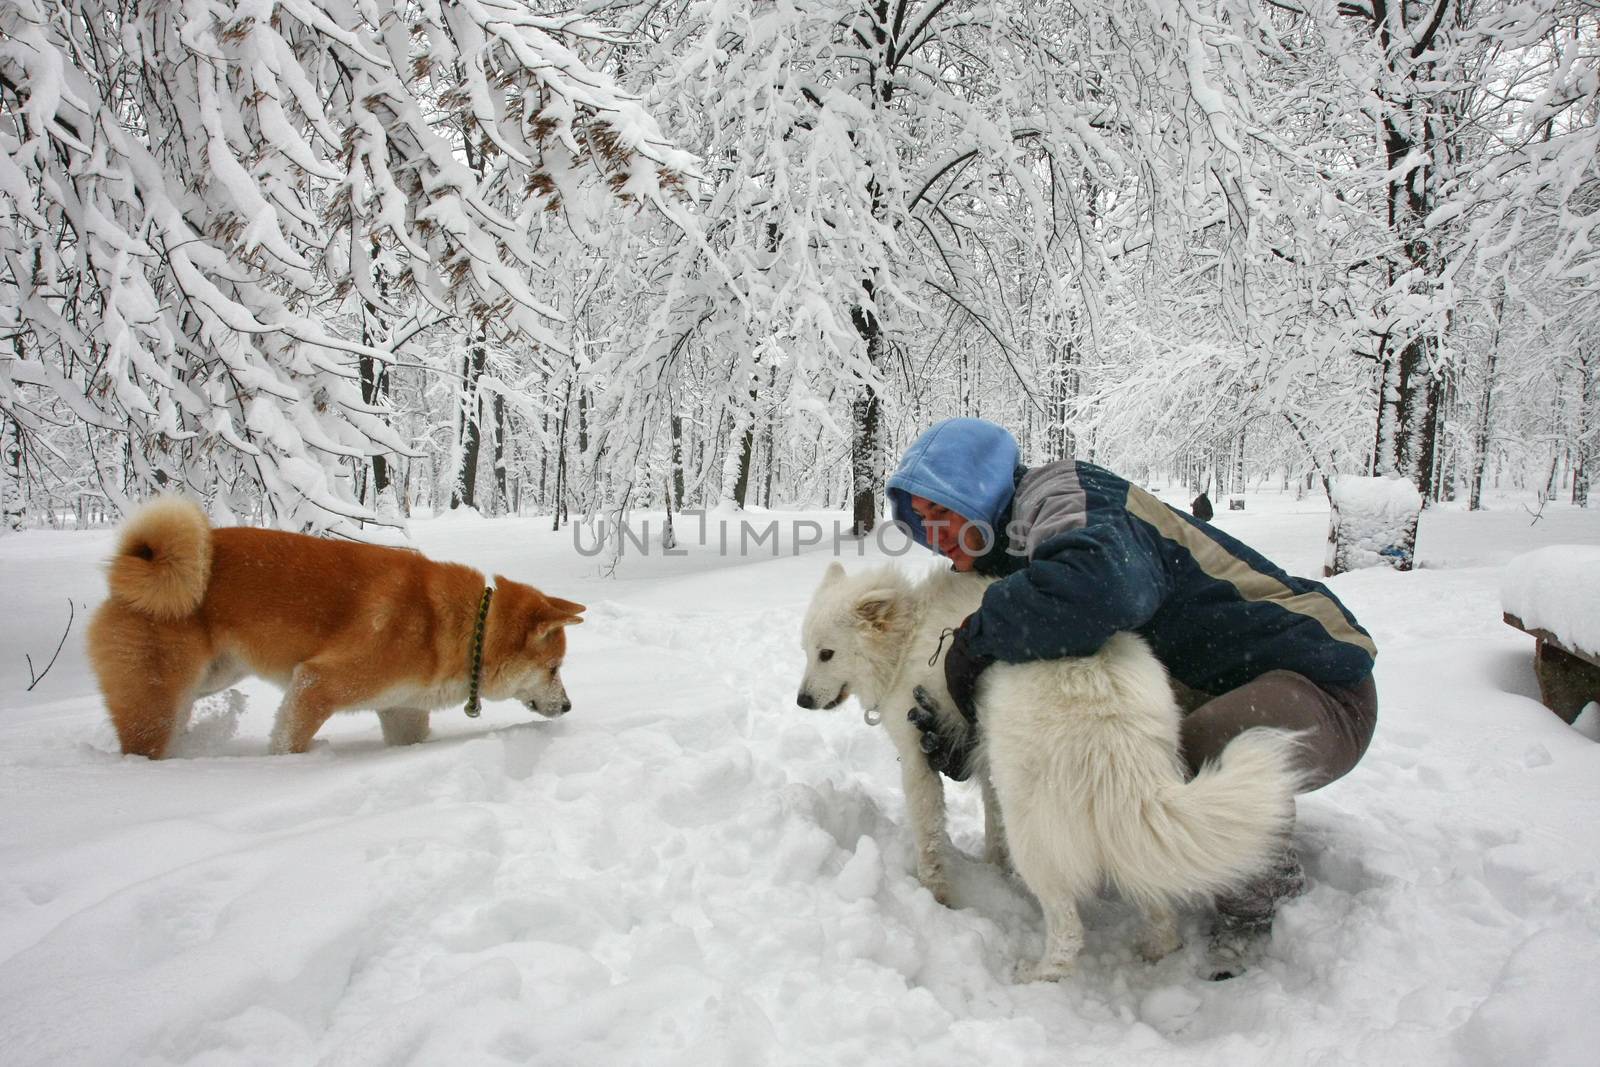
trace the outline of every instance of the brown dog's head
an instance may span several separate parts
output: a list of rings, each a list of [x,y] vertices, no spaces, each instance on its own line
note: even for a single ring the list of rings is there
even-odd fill
[[[581,623],[585,605],[544,594],[532,587],[497,575],[485,637],[483,664],[483,695],[489,699],[519,699],[532,711],[551,719],[568,712],[572,706],[559,674],[566,650],[565,627]]]

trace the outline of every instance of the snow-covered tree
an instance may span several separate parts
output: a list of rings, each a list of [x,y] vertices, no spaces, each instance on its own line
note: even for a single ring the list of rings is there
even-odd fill
[[[628,63],[633,76],[651,84],[651,109],[706,161],[705,241],[643,273],[636,291],[652,293],[658,316],[646,342],[602,356],[610,382],[623,383],[606,426],[627,455],[647,457],[672,416],[661,399],[693,395],[682,387],[695,360],[715,368],[704,418],[714,436],[732,443],[720,468],[730,492],[750,463],[759,424],[785,420],[788,440],[809,443],[808,422],[848,435],[851,509],[858,529],[870,529],[892,440],[932,415],[977,410],[975,396],[997,390],[1005,398],[985,410],[1065,443],[1071,393],[1095,343],[1104,290],[1145,263],[1138,249],[1168,246],[1169,236],[1243,225],[1244,213],[1214,218],[1201,186],[1241,199],[1247,112],[1232,104],[1228,43],[1214,39],[1238,4],[1200,11],[1135,4],[838,1],[819,4],[710,4],[650,11],[632,23],[657,44]],[[816,472],[818,458],[810,446],[798,466]],[[628,24],[617,12],[644,8],[612,3],[607,14]]]
[[[623,199],[658,203],[692,166],[688,157],[669,148],[639,102],[583,63],[577,47],[605,35],[591,23],[508,0],[464,0],[434,4],[317,0],[126,4],[97,0],[17,0],[0,11],[0,299],[12,343],[0,360],[0,406],[22,437],[38,436],[40,422],[67,412],[97,433],[96,464],[119,442],[123,469],[98,471],[111,497],[166,484],[206,493],[240,481],[258,487],[277,521],[316,527],[375,517],[342,482],[369,456],[408,451],[389,425],[376,368],[393,360],[386,324],[421,306],[511,342],[549,345],[553,312],[530,283],[543,266],[539,240],[560,225],[551,209],[586,205],[592,178]],[[360,302],[363,330],[340,329],[335,320]]]
[[[972,413],[1009,423],[1032,460],[1070,454],[1231,492],[1275,469],[1305,488],[1336,473],[1404,472],[1437,499],[1531,465],[1577,495],[1593,471],[1595,284],[1597,31],[1585,0],[1052,0],[588,1],[578,17],[545,0],[381,4],[355,0],[147,5],[29,0],[0,9],[0,311],[10,345],[0,348],[0,442],[8,522],[53,515],[80,490],[186,483],[234,509],[312,525],[449,503],[621,516],[634,507],[774,503],[842,505],[867,529],[896,450],[933,418]]]

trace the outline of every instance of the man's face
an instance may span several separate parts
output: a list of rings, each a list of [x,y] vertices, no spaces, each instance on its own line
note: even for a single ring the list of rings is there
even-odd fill
[[[963,572],[972,570],[975,558],[984,551],[986,538],[983,528],[956,512],[924,498],[911,496],[911,509],[918,515],[926,534],[929,547],[949,559],[954,570]]]

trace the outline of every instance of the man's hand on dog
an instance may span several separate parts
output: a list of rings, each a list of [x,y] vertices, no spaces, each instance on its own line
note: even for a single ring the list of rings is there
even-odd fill
[[[976,653],[971,649],[969,625],[973,616],[969,615],[952,633],[949,647],[943,662],[946,686],[953,702],[970,725],[977,726],[977,710],[975,697],[978,680],[982,673],[995,662],[994,658]]]
[[[931,769],[956,781],[965,781],[971,774],[971,760],[977,737],[976,729],[965,730],[959,737],[948,737],[940,730],[939,703],[923,686],[917,686],[913,693],[916,705],[907,712],[908,721],[921,733],[919,745]]]

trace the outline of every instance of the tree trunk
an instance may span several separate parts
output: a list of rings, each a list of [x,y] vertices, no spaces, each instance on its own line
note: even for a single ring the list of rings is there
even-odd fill
[[[1440,341],[1432,334],[1411,340],[1402,350],[1397,365],[1397,389],[1399,398],[1394,435],[1394,449],[1379,473],[1397,473],[1411,480],[1422,495],[1425,505],[1435,499],[1435,476],[1441,394],[1439,378],[1431,369],[1432,357]]]
[[[863,382],[851,403],[852,423],[851,457],[852,469],[852,536],[864,537],[875,528],[878,496],[883,474],[883,453],[881,437],[879,396],[873,382]],[[868,363],[875,369],[880,365],[883,343],[881,324],[874,313],[859,305],[851,310],[852,321],[865,343]],[[870,297],[873,283],[867,281],[862,284]]]
[[[494,421],[493,448],[493,467],[496,486],[502,506],[510,507],[510,499],[508,491],[506,450],[506,427],[507,423],[503,396],[497,392],[494,396],[492,405]]]
[[[450,502],[451,511],[461,507],[476,507],[476,480],[482,441],[481,415],[482,409],[479,387],[486,365],[487,353],[487,336],[485,328],[478,328],[464,357],[458,427],[460,450],[460,467],[456,474]]]
[[[1376,359],[1377,373],[1375,386],[1376,414],[1373,444],[1369,454],[1365,472],[1366,476],[1376,476],[1385,457],[1393,453],[1392,436],[1396,420],[1391,410],[1396,400],[1391,386],[1392,370],[1392,355],[1389,348],[1387,336],[1380,337]]]
[[[683,506],[685,490],[685,479],[683,461],[683,422],[681,414],[674,414],[670,418],[672,481],[671,486],[672,498],[680,510]]]
[[[1482,506],[1482,489],[1488,454],[1492,421],[1491,417],[1494,380],[1497,358],[1495,350],[1491,348],[1487,360],[1474,437],[1473,462],[1468,509],[1472,511],[1480,510]]]
[[[1052,460],[1071,458],[1076,448],[1075,436],[1069,422],[1073,403],[1078,395],[1080,381],[1076,364],[1078,354],[1075,339],[1069,336],[1063,343],[1051,345],[1050,398],[1046,431],[1047,451]]]
[[[389,371],[383,364],[369,356],[361,356],[357,362],[363,399],[367,403],[376,406],[387,403],[389,394]],[[375,506],[392,481],[388,458],[381,453],[369,456],[370,487],[369,506]]]
[[[884,331],[875,306],[876,281],[870,276],[860,281],[866,299],[851,308],[851,320],[864,344],[867,361],[873,378],[862,382],[851,402],[852,426],[851,454],[852,536],[864,537],[875,528],[878,502],[884,476],[884,464],[880,402],[875,380],[881,371],[884,354]],[[857,37],[865,46],[865,84],[870,94],[865,102],[874,114],[890,106],[895,92],[896,42],[890,38],[891,25],[897,32],[902,23],[897,19],[891,24],[889,0],[870,0],[862,7],[868,17],[856,26]],[[878,176],[869,172],[867,183],[873,219],[882,221],[884,214],[884,192]]]
[[[1494,328],[1488,349],[1474,435],[1473,462],[1468,509],[1472,511],[1480,510],[1484,475],[1489,449],[1492,422],[1491,413],[1505,298],[1505,288],[1503,282],[1494,304]]]
[[[580,384],[577,391],[578,395],[577,413],[578,417],[578,452],[579,456],[587,455],[589,448],[589,439],[587,418],[588,414],[587,390]]]
[[[371,356],[362,356],[357,359],[362,399],[366,404],[376,407],[389,407],[391,368]],[[368,300],[362,299],[362,342],[368,347],[386,350],[392,357],[390,329],[384,310]],[[387,456],[374,453],[368,460],[370,494],[363,495],[368,505],[376,510],[385,491],[390,487],[392,479]],[[380,298],[388,298],[386,279],[383,269],[375,265],[373,280]],[[372,254],[375,260],[381,250],[375,238],[372,243]],[[383,417],[386,424],[390,421],[387,414]]]
[[[23,460],[23,450],[20,429],[14,419],[6,418],[0,425],[0,530],[18,531],[22,528],[26,513],[26,501]]]
[[[732,498],[738,509],[743,510],[746,506],[755,435],[752,421],[747,417],[735,422],[735,432],[739,439],[734,484],[732,490]]]
[[[564,391],[562,416],[558,427],[557,450],[555,461],[554,489],[552,499],[552,531],[559,531],[564,515],[566,480],[568,411],[570,411],[572,386],[569,380]]]
[[[976,413],[974,406],[974,374],[971,347],[967,345],[958,345],[958,377],[959,413],[965,417],[974,417]]]
[[[661,543],[663,550],[671,550],[677,547],[673,516],[674,504],[670,479],[668,479],[664,486],[666,501],[665,516]]]
[[[1048,343],[1049,390],[1044,429],[1046,453],[1053,459],[1064,458],[1066,386],[1063,362],[1063,346],[1052,341]]]
[[[1440,76],[1433,49],[1459,16],[1452,0],[1439,0],[1439,4],[1390,6],[1389,0],[1340,8],[1341,12],[1364,22],[1385,58],[1376,93],[1380,115],[1387,183],[1387,224],[1400,252],[1388,265],[1389,300],[1398,306],[1405,302],[1425,304],[1437,299],[1436,289],[1444,265],[1424,220],[1436,205],[1440,186],[1450,175],[1441,171],[1454,153],[1448,113],[1455,105],[1438,85]],[[1442,384],[1437,368],[1442,343],[1436,327],[1424,319],[1405,325],[1397,353],[1386,336],[1380,350],[1379,409],[1374,474],[1397,474],[1413,482],[1425,504],[1436,497],[1435,479]],[[1414,543],[1399,547],[1414,554]]]
[[[1245,494],[1246,487],[1245,468],[1246,440],[1247,430],[1241,429],[1238,434],[1233,449],[1233,492],[1237,494]]]
[[[548,507],[547,482],[550,456],[549,441],[549,412],[546,410],[541,413],[541,438],[545,443],[541,450],[540,461],[540,471],[538,489],[538,508]]]
[[[1589,500],[1589,489],[1594,465],[1600,457],[1600,413],[1596,412],[1597,392],[1596,378],[1600,370],[1600,358],[1587,354],[1579,356],[1578,367],[1581,378],[1579,385],[1579,406],[1574,445],[1575,461],[1573,477],[1572,503],[1577,506],[1587,508]]]
[[[776,386],[777,366],[769,367],[768,394],[768,412],[763,430],[764,448],[766,463],[764,474],[763,501],[762,506],[771,509],[774,474],[776,466],[775,441],[775,401],[773,397]]]
[[[762,446],[765,459],[763,474],[762,499],[762,507],[770,510],[772,506],[772,495],[776,464],[775,447],[771,422],[769,422],[763,433],[763,442]]]
[[[736,476],[732,494],[736,506],[742,511],[746,508],[756,440],[754,411],[759,400],[758,392],[752,388],[749,394],[749,409],[734,424],[739,438]]]

